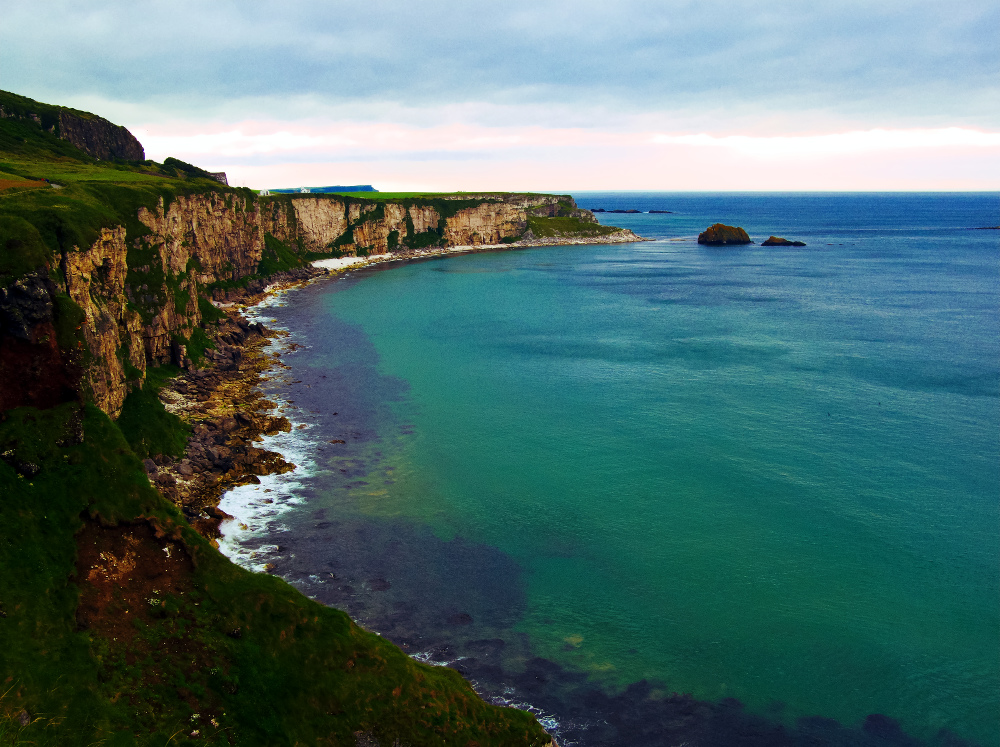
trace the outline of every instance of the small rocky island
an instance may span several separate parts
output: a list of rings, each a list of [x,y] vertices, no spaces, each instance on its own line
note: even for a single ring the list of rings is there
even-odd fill
[[[762,246],[786,246],[801,247],[806,246],[805,242],[799,241],[793,241],[783,238],[771,235],[766,241],[762,242]]]
[[[753,243],[744,229],[740,227],[734,227],[725,225],[720,223],[715,223],[703,232],[699,234],[698,243],[701,244],[714,246],[735,245],[745,245]]]

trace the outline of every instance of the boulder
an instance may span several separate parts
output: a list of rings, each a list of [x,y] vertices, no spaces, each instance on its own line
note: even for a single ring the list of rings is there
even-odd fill
[[[729,226],[719,223],[715,223],[699,235],[698,240],[699,244],[711,245],[715,246],[722,245],[744,245],[753,243],[743,228]]]
[[[806,246],[805,242],[797,241],[791,241],[784,238],[778,237],[772,235],[766,240],[762,242],[762,246],[792,246],[797,247]]]

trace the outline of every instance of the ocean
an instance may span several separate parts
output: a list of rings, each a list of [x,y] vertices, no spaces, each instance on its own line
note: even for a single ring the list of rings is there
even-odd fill
[[[458,668],[491,700],[531,708],[564,744],[658,744],[658,734],[691,735],[695,743],[746,744],[768,729],[821,744],[1000,743],[1000,230],[976,230],[1000,223],[1000,195],[989,194],[702,194],[576,193],[580,207],[672,212],[597,215],[653,241],[631,244],[533,248],[377,266],[278,295],[255,313],[265,324],[285,330],[283,369],[265,388],[296,427],[265,444],[289,454],[300,469],[228,492],[221,507],[238,518],[227,524],[224,550],[244,566],[269,570],[425,660]],[[721,248],[697,245],[697,234],[714,222],[743,226],[757,245]],[[771,234],[806,242],[803,248],[759,246]]]

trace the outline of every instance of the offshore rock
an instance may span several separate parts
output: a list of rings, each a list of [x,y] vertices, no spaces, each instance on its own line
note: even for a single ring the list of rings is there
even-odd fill
[[[806,246],[805,242],[797,241],[793,241],[783,238],[771,235],[766,241],[762,242],[762,246],[790,246],[799,247]]]
[[[716,246],[723,245],[744,245],[753,243],[744,229],[740,227],[734,227],[725,225],[720,223],[715,223],[699,235],[698,242],[700,244]]]

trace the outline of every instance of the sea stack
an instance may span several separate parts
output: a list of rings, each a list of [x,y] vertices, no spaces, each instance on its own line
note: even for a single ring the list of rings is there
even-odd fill
[[[711,226],[705,231],[698,235],[698,243],[702,244],[715,246],[724,245],[744,245],[753,243],[744,229],[740,227],[734,227],[725,225],[720,223],[716,223]]]
[[[788,246],[799,247],[806,246],[805,242],[797,241],[792,241],[781,237],[777,237],[772,235],[766,240],[762,242],[762,246]]]

